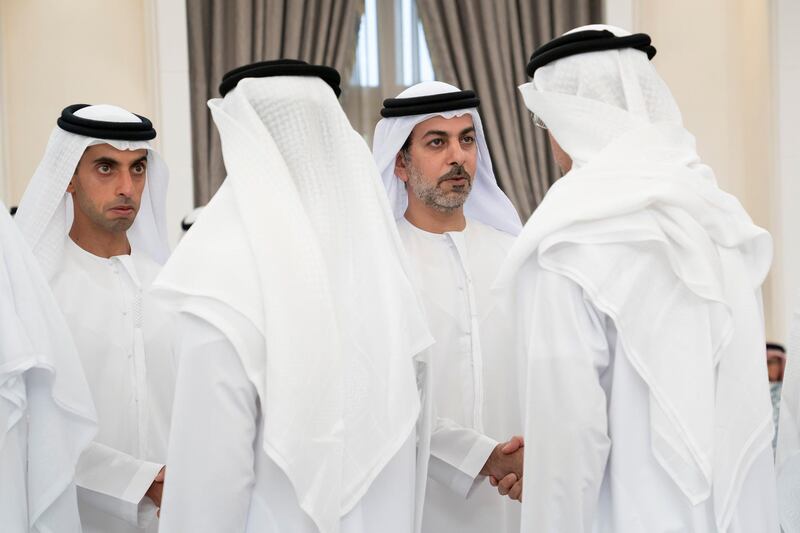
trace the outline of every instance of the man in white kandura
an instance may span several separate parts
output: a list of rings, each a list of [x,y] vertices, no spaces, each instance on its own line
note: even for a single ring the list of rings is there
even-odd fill
[[[96,438],[80,458],[75,478],[84,532],[125,533],[157,530],[156,507],[160,502],[174,379],[169,325],[147,290],[168,255],[165,219],[167,168],[148,142],[156,135],[148,119],[114,106],[77,104],[64,109],[50,138],[45,154],[26,190],[15,220],[43,269],[73,335],[97,412],[99,429]]]
[[[4,204],[0,200],[0,521],[3,531],[9,533],[50,532],[81,533],[74,480],[77,459],[96,433],[96,414],[76,350],[67,325],[33,255],[14,224]]]
[[[273,533],[409,533],[414,530],[416,482],[415,428],[420,408],[413,358],[432,342],[405,270],[401,244],[367,146],[350,125],[338,101],[339,74],[333,68],[280,59],[246,66],[227,73],[219,89],[224,97],[208,102],[221,139],[228,177],[177,248],[155,286],[179,311],[179,368],[168,460],[170,467],[162,517],[162,533],[244,532]]]
[[[760,288],[771,263],[771,237],[754,224],[737,199],[718,188],[712,169],[702,163],[669,90],[649,61],[655,53],[648,36],[599,25],[579,28],[535,50],[527,69],[532,81],[519,88],[538,125],[546,125],[557,162],[565,174],[552,188],[525,226],[498,278],[498,285],[518,296],[518,316],[527,340],[525,474],[521,530],[526,532],[661,533],[778,533],[772,458],[772,411],[764,366],[764,324]]]
[[[434,417],[429,475],[422,529],[429,533],[458,532],[517,531],[519,522],[519,505],[499,496],[486,480],[486,476],[522,475],[522,454],[518,440],[504,452],[500,441],[522,433],[522,422],[519,416],[512,322],[508,301],[496,298],[489,289],[521,225],[517,212],[496,183],[477,107],[480,99],[473,93],[439,82],[423,82],[404,91],[396,98],[386,100],[374,134],[373,152],[404,244],[412,266],[412,280],[425,307],[428,324],[436,342],[428,355],[432,369],[432,390]]]

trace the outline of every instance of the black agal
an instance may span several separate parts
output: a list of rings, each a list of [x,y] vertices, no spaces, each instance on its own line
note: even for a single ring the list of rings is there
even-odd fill
[[[392,98],[384,100],[381,115],[385,118],[418,115],[461,109],[475,108],[480,105],[480,98],[471,90],[452,92],[407,98]]]
[[[279,76],[300,76],[319,77],[331,87],[337,97],[341,94],[341,78],[339,72],[331,67],[320,65],[312,65],[300,60],[286,59],[278,59],[280,60],[263,61],[242,66],[232,70],[225,74],[219,87],[219,92],[223,97],[243,79],[248,78],[259,78]]]
[[[649,60],[656,56],[656,48],[651,45],[651,39],[648,34],[641,33],[618,37],[608,30],[586,30],[561,36],[541,46],[532,54],[526,69],[528,76],[532,78],[537,69],[561,58],[584,53],[626,48],[631,48],[639,50],[647,54]]]
[[[57,121],[57,126],[65,131],[89,137],[113,140],[144,141],[156,138],[156,132],[150,120],[145,117],[136,115],[142,122],[118,122],[94,120],[76,116],[75,112],[89,106],[88,104],[76,104],[65,107]]]

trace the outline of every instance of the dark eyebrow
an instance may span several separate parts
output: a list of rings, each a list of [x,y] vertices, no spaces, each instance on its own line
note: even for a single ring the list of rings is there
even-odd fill
[[[119,161],[110,157],[106,156],[102,156],[92,161],[95,164],[106,164],[114,166],[115,165],[119,165],[120,163]],[[145,162],[146,164],[147,156],[142,156],[144,157],[139,158],[131,163],[131,166]]]
[[[440,130],[430,130],[423,135],[423,138],[431,135],[447,137],[448,133],[444,131]]]
[[[102,163],[112,165],[118,165],[119,163],[120,162],[112,158],[105,156],[101,156],[94,160],[93,163],[96,164]]]
[[[423,135],[423,138],[429,136],[436,136],[447,137],[449,136],[448,132],[440,130],[430,130]],[[462,130],[459,134],[460,137],[464,135],[476,131],[473,125]]]

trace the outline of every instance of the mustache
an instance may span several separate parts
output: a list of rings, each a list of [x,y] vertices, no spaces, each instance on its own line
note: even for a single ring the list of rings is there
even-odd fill
[[[437,179],[437,186],[447,180],[465,178],[470,182],[472,181],[472,177],[466,170],[463,165],[458,165],[451,168],[449,172],[443,175]]]

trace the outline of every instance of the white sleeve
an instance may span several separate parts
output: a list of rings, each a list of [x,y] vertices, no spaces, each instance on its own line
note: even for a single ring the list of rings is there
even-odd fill
[[[181,327],[183,339],[192,339],[181,348],[178,371],[160,525],[160,533],[192,532],[196,533],[245,532],[254,479],[254,442],[256,438],[258,413],[257,392],[247,377],[233,346],[220,332],[199,319],[187,317]]]
[[[584,300],[582,288],[559,274],[538,270],[534,288],[521,293],[528,297],[527,308],[523,313],[527,340],[527,387],[525,405],[525,444],[522,516],[522,531],[591,533],[610,446],[607,430],[607,404],[605,392],[600,383],[600,373],[608,364],[610,351],[606,337],[605,316]]]
[[[448,419],[439,417],[434,419],[434,426],[431,437],[431,454],[428,473],[429,477],[438,481],[463,497],[468,497],[472,491],[483,479],[479,474],[498,442],[470,428],[463,427]]]
[[[93,441],[81,455],[76,466],[75,482],[77,486],[78,499],[84,504],[91,506],[138,527],[144,527],[155,517],[156,508],[152,501],[144,496],[155,478],[164,465],[138,459],[126,453]]]

